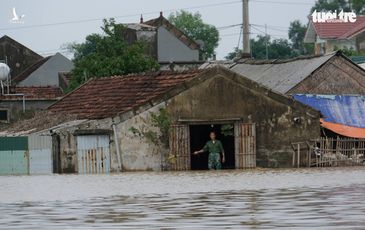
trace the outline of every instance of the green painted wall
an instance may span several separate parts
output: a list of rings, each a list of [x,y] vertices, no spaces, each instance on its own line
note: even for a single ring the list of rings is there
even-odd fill
[[[29,174],[29,159],[27,151],[28,151],[28,137],[0,137],[0,175],[14,175]]]

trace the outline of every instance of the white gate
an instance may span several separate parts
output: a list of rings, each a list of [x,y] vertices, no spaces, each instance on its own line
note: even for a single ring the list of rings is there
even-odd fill
[[[46,136],[30,135],[28,139],[29,151],[29,170],[30,174],[49,174],[53,173],[52,149],[52,137],[50,136]]]
[[[77,146],[78,168],[78,172],[83,174],[104,173],[110,173],[110,163],[109,140],[109,135],[85,135],[83,136],[77,136]]]

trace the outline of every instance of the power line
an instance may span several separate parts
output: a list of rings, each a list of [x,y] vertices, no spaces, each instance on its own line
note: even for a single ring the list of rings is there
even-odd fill
[[[96,18],[77,20],[70,21],[60,22],[41,24],[37,24],[33,25],[25,26],[14,27],[0,28],[0,31],[11,30],[15,30],[32,28],[43,27],[56,26],[70,24],[85,23],[87,22],[100,21],[106,18],[113,18],[118,19],[122,18],[135,17],[142,15],[139,13],[137,14],[133,14],[116,16],[100,18]],[[186,7],[178,9],[174,9],[164,10],[164,12],[174,12],[180,10],[184,10],[197,9],[211,7],[226,5],[230,5],[234,4],[241,3],[241,1],[233,1],[222,3],[220,3],[201,5],[189,7]],[[156,11],[152,11],[150,12],[146,12],[142,13],[144,15],[149,15],[156,14],[160,13]]]
[[[264,0],[266,1],[260,0],[251,0],[250,2],[254,3],[258,3],[273,4],[290,5],[304,5],[313,6],[313,4],[311,3],[305,2],[289,1],[291,2],[287,1],[270,1]]]
[[[242,26],[242,23],[238,24],[228,25],[226,26],[216,27],[216,29],[221,30],[227,29],[235,27]]]

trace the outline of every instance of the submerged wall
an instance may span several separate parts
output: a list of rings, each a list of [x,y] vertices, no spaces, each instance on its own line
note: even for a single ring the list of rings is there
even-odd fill
[[[263,167],[287,167],[291,166],[292,158],[292,152],[291,143],[301,141],[305,141],[320,136],[319,113],[297,102],[292,101],[254,84],[245,83],[247,87],[240,85],[233,81],[222,76],[216,76],[188,90],[173,98],[167,107],[174,121],[187,120],[208,121],[221,120],[240,119],[245,123],[256,123],[257,157],[257,165]]]
[[[158,113],[161,108],[166,108],[172,123],[199,121],[210,124],[216,121],[231,120],[256,124],[257,166],[262,167],[291,167],[293,150],[290,143],[309,140],[320,136],[319,112],[291,99],[275,93],[241,77],[228,77],[218,72],[202,82],[189,82],[190,86],[184,85],[185,90],[179,91],[177,95],[169,99],[157,99],[138,109],[111,119],[90,121],[84,124],[62,130],[60,134],[62,172],[77,172],[77,156],[76,133],[91,134],[97,134],[99,130],[110,130],[111,172],[118,171],[118,158],[112,124],[116,125],[122,168],[127,171],[140,171],[152,170],[157,171],[167,168],[169,151],[163,144],[152,141],[150,133],[159,134],[159,129],[152,124],[151,113]]]

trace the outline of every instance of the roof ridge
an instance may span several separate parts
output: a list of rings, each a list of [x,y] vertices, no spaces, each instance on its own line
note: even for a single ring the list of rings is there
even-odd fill
[[[126,74],[122,75],[116,75],[101,77],[94,77],[89,80],[97,80],[117,78],[136,77],[148,77],[157,76],[174,75],[191,74],[203,72],[203,69],[193,69],[191,70],[180,70],[176,71],[168,70],[161,70],[149,72],[133,73]]]
[[[250,64],[255,65],[274,64],[282,64],[296,61],[301,60],[306,60],[311,59],[328,56],[334,56],[340,51],[336,51],[329,53],[322,55],[323,54],[311,55],[303,55],[292,58],[284,59],[271,59],[267,60],[251,59],[242,59],[237,61],[236,63],[239,64]]]

